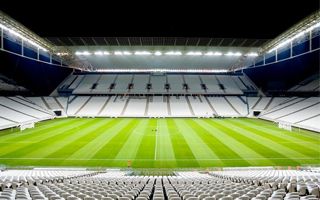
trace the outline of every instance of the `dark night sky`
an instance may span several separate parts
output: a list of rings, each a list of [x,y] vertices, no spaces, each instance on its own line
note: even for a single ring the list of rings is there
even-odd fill
[[[113,1],[118,3],[112,3],[108,0],[95,1],[91,0],[77,1],[71,3],[67,0],[63,1],[35,1],[32,4],[32,0],[15,2],[8,0],[0,3],[0,9],[32,30],[41,36],[55,36],[59,37],[66,36],[93,36],[97,37],[101,36],[108,37],[119,36],[153,36],[176,37],[221,37],[225,38],[229,37],[238,38],[273,38],[313,12],[319,9],[319,0],[309,0],[299,1],[275,0],[237,1],[223,0],[218,5],[216,0],[210,0],[211,4],[200,1],[185,1],[177,3],[162,1],[150,1],[146,2],[130,1],[135,3],[128,3],[124,1]]]

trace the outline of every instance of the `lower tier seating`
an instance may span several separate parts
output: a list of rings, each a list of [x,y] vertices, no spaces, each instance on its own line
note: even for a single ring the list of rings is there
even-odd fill
[[[171,176],[136,176],[124,171],[73,171],[67,170],[68,171],[24,170],[20,172],[17,170],[0,172],[0,199],[33,199],[54,200],[58,199],[73,200],[139,200],[161,200],[165,199],[172,200],[247,200],[294,200],[298,199],[313,200],[319,199],[320,179],[320,175],[315,172],[311,172],[292,170],[241,170],[210,172],[203,173],[195,172],[177,172]]]

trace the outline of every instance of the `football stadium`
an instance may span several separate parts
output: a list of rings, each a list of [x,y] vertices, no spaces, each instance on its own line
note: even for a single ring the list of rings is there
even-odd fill
[[[132,37],[76,36],[42,36],[10,15],[0,10],[0,199],[95,200],[241,200],[317,200],[320,196],[320,10],[310,13],[273,38],[268,39],[207,37]]]

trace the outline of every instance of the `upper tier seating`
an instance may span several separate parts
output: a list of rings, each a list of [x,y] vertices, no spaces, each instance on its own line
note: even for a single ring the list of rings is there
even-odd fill
[[[291,88],[287,91],[296,92],[310,92],[315,91],[319,92],[320,90],[320,76],[318,75],[314,76],[312,76],[308,78]]]
[[[71,90],[73,94],[218,94],[241,95],[248,90],[256,90],[255,87],[247,77],[240,75],[230,75],[182,74],[160,74],[162,75],[149,74],[95,74],[75,75],[73,74],[62,83],[59,87],[59,91]]]

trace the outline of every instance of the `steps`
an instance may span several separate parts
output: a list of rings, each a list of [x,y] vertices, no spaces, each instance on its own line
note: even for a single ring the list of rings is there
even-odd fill
[[[169,100],[170,96],[166,96],[167,106],[168,114],[170,117],[172,113],[171,112],[171,108]]]
[[[74,115],[76,115],[85,107],[87,103],[91,100],[92,96],[90,96],[80,108],[76,111]]]
[[[144,116],[147,116],[148,115],[149,103],[150,98],[152,98],[151,95],[150,97],[146,97],[146,105],[144,113]]]
[[[193,115],[191,116],[195,116],[195,114],[191,105],[189,98],[186,96],[185,97],[190,111],[190,113]]]
[[[123,116],[125,112],[129,102],[130,98],[129,96],[126,101],[125,105],[121,113],[121,116]]]
[[[239,111],[234,107],[226,97],[223,98],[226,100],[226,101],[235,112],[239,115],[241,115]]]
[[[41,99],[47,108],[47,109],[51,110],[51,108],[47,102],[45,101],[44,97],[41,97]]]
[[[110,95],[104,104],[99,111],[97,115],[100,116],[103,110],[104,110],[111,98],[111,97]]]
[[[258,100],[256,102],[251,108],[252,109],[254,109],[259,103],[262,99],[261,95]]]
[[[271,97],[270,101],[268,103],[265,107],[264,110],[267,110],[271,104],[274,98],[275,97]]]
[[[60,102],[58,101],[56,97],[53,97],[53,98],[57,104],[61,109],[65,109],[64,108]]]
[[[204,96],[204,97],[208,104],[215,116],[216,114],[217,116],[217,112],[216,111],[209,100],[208,100],[207,96]],[[199,98],[200,98],[200,97],[199,96]]]

